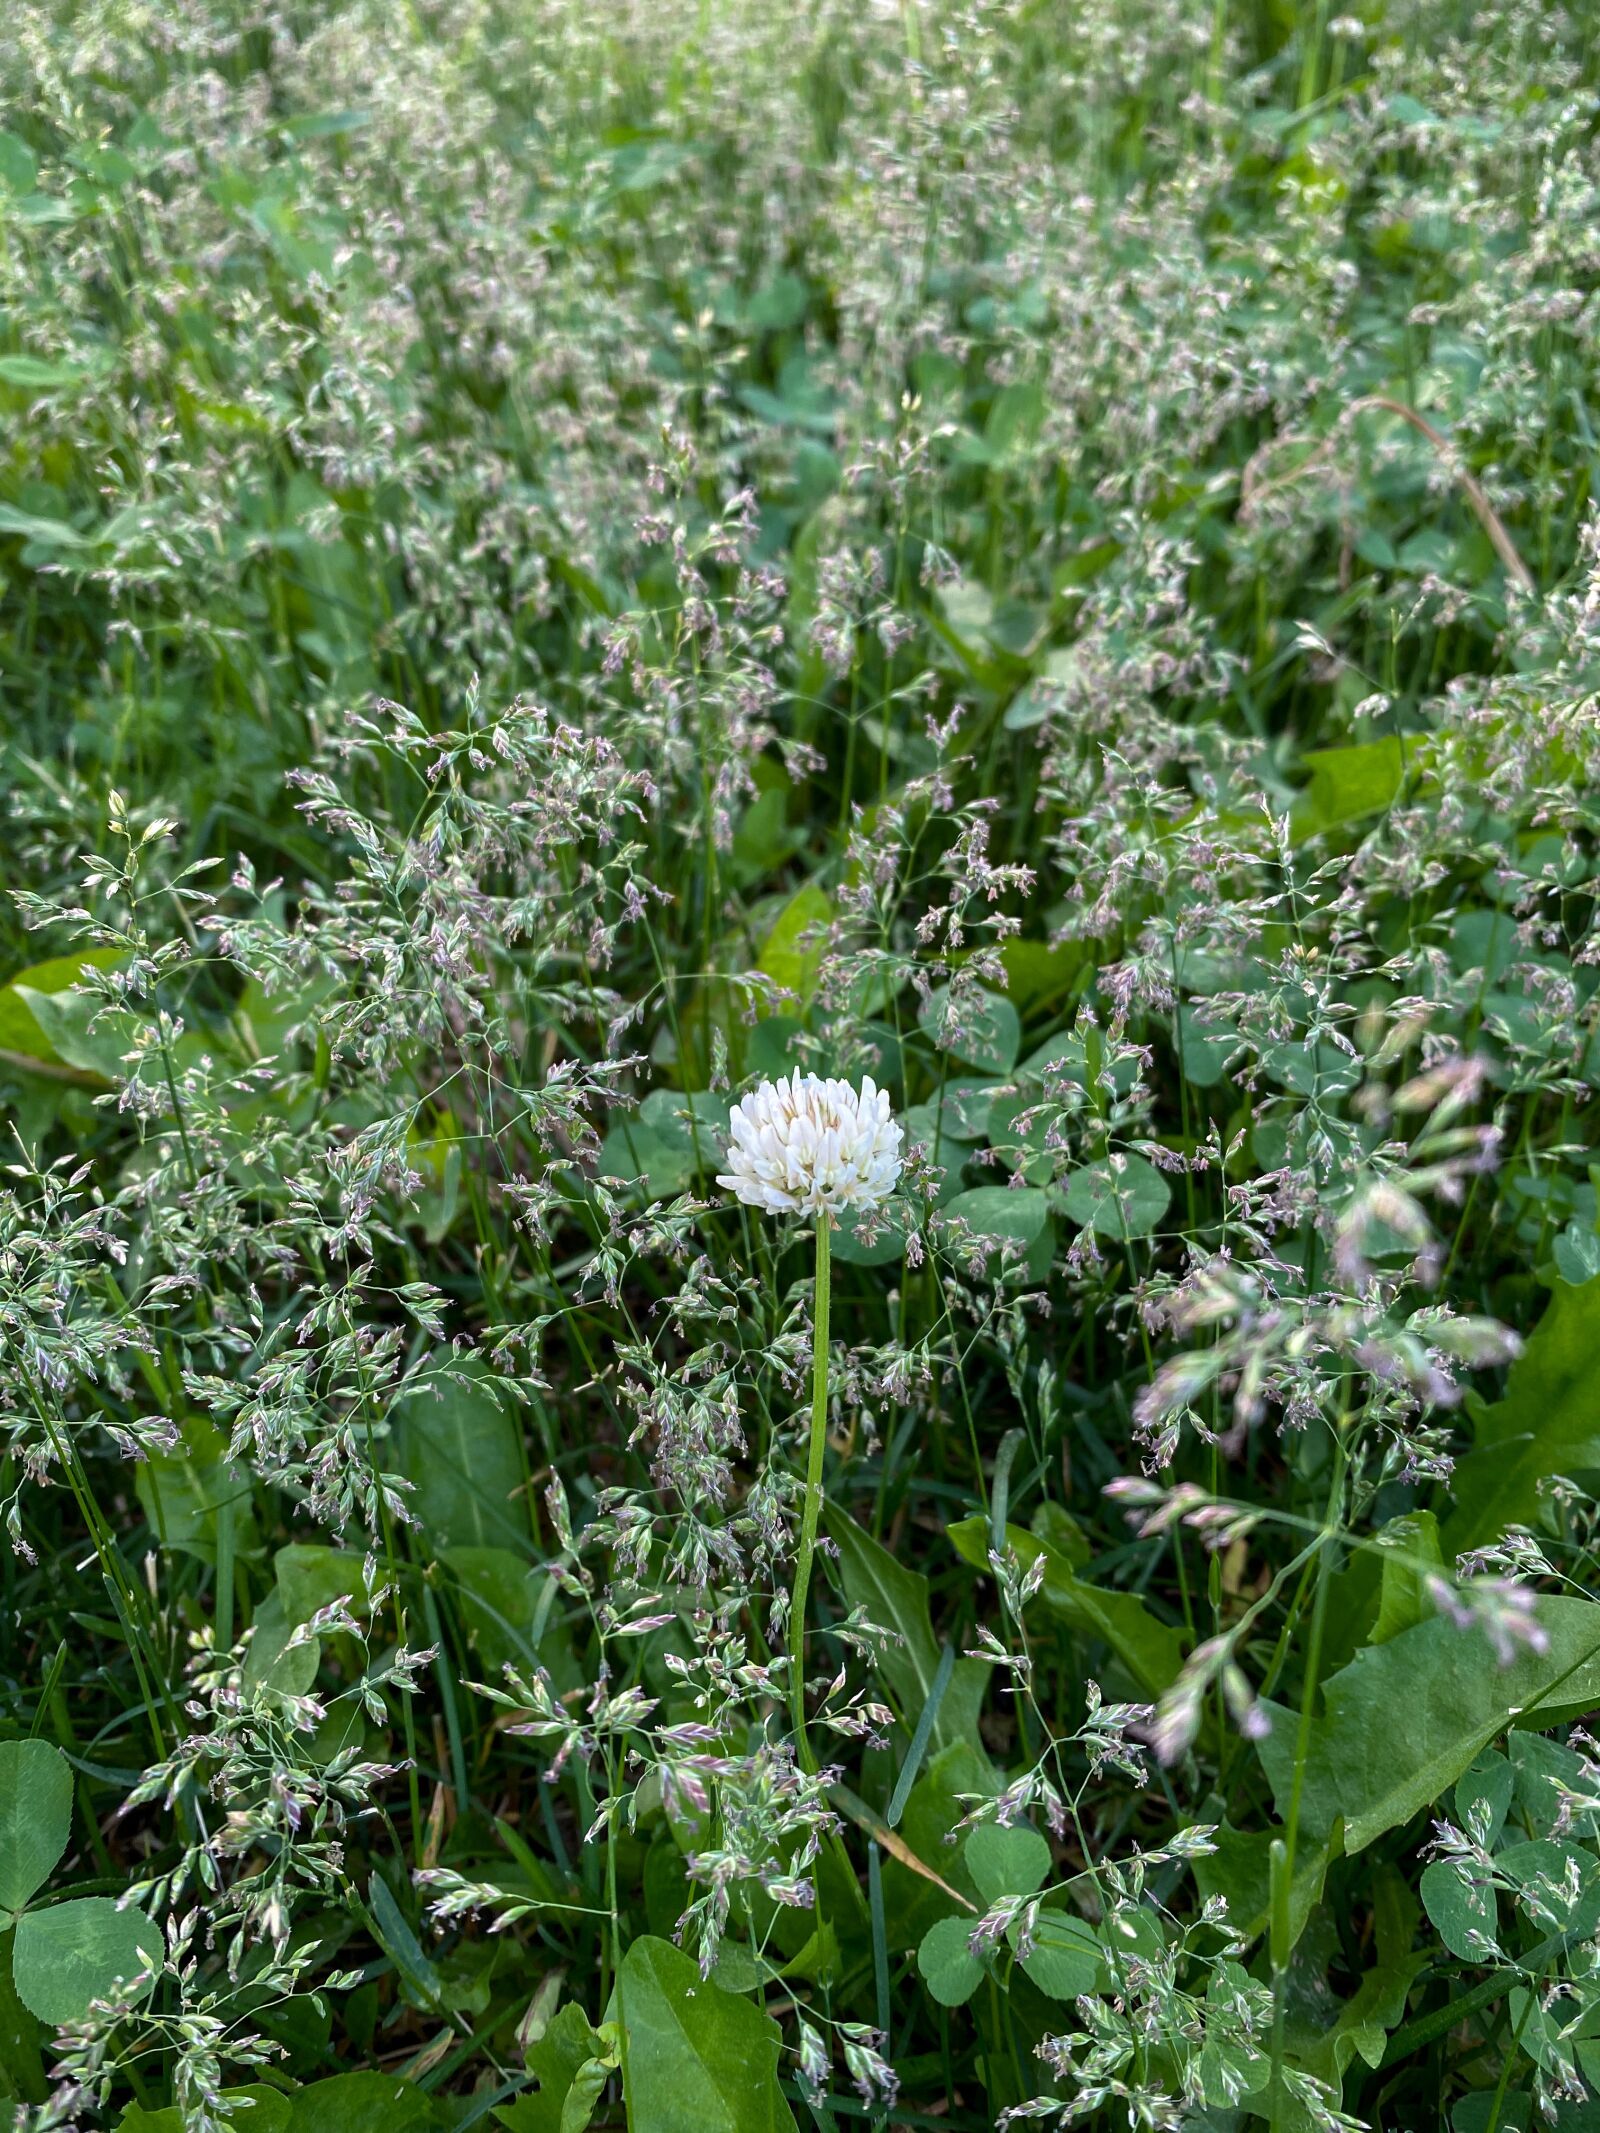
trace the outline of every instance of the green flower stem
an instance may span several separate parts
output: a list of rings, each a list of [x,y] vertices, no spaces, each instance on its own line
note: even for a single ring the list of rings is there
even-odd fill
[[[794,1730],[801,1762],[808,1769],[815,1768],[806,1733],[804,1664],[805,1614],[820,1513],[828,1405],[828,1364],[831,1272],[830,1261],[830,1218],[825,1209],[819,1216],[816,1229],[815,1291],[813,1309],[813,1386],[806,1487],[790,1614],[791,1702]]]
[[[1316,1580],[1291,1795],[1282,1838],[1274,1840],[1271,1850],[1271,1922],[1269,1942],[1274,2010],[1272,2027],[1270,2100],[1272,2133],[1278,2133],[1286,2118],[1286,2093],[1283,2080],[1286,1981],[1291,1951],[1294,1873],[1304,1780],[1310,1758],[1311,1734],[1320,1679],[1326,1612],[1334,1542],[1340,1530],[1347,1457],[1344,1433],[1348,1416],[1341,1414],[1333,1436],[1330,1488],[1322,1528],[1316,1543]]]

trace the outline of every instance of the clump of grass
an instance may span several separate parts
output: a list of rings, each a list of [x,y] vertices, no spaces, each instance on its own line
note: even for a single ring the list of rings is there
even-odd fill
[[[1596,529],[1589,490],[1595,53],[1582,15],[1512,6],[1035,9],[916,0],[894,10],[266,7],[194,3],[164,15],[22,7],[0,29],[0,407],[0,782],[7,806],[0,1067],[10,1119],[0,1231],[5,1646],[0,2083],[23,2124],[413,2121],[454,2127],[921,2126],[1581,2128],[1592,2106],[1599,1675],[1591,1367],[1600,1344],[1600,1240],[1588,1099],[1596,1078]],[[722,1189],[733,1102],[797,1069],[887,1091],[905,1161],[873,1205],[753,1209]]]

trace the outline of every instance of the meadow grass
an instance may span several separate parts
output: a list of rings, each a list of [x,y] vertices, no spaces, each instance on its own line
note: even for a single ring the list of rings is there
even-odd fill
[[[0,1221],[0,2085],[20,2127],[260,2133],[771,2133],[788,2126],[1579,2133],[1600,2123],[1600,1763],[1583,1723],[1600,1704],[1600,1208],[1590,1101],[1600,1058],[1595,16],[1520,0],[1084,0],[655,0],[655,5],[22,1],[0,23],[0,1089],[9,1117]],[[839,1113],[795,1072],[886,1091],[899,1143],[846,1119],[856,1183],[813,1193]],[[804,1176],[728,1155],[732,1106],[786,1076],[751,1115],[805,1111]]]

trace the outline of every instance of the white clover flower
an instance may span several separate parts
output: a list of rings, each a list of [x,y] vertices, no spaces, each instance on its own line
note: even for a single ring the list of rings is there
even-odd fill
[[[813,1214],[876,1208],[893,1190],[901,1169],[902,1128],[892,1117],[889,1098],[868,1076],[858,1091],[845,1081],[796,1071],[790,1080],[766,1081],[742,1099],[730,1118],[731,1137],[726,1154],[728,1171],[716,1180],[745,1204],[776,1213],[792,1211]]]

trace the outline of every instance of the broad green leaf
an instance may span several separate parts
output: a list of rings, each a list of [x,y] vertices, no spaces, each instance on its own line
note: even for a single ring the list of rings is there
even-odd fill
[[[1214,1851],[1194,1861],[1195,1883],[1205,1899],[1220,1894],[1227,1902],[1230,1923],[1247,1942],[1266,1931],[1269,1923],[1271,1888],[1271,1848],[1280,1831],[1271,1826],[1239,1831],[1218,1820],[1212,1840]],[[1289,1946],[1296,1946],[1312,1915],[1322,1901],[1328,1867],[1343,1851],[1342,1828],[1338,1824],[1321,1843],[1301,1842],[1297,1848],[1294,1874],[1289,1893]]]
[[[975,1237],[997,1240],[996,1248],[986,1256],[986,1268],[991,1277],[1000,1274],[1004,1255],[1000,1246],[1007,1241],[1022,1248],[1013,1258],[1013,1277],[1035,1286],[1048,1280],[1054,1254],[1054,1232],[1049,1221],[1049,1204],[1044,1192],[1029,1185],[1017,1188],[986,1186],[956,1194],[941,1210],[946,1217],[966,1223]]]
[[[766,937],[757,967],[774,981],[796,995],[803,1004],[814,994],[823,958],[825,932],[833,917],[833,907],[827,895],[814,882],[803,885],[782,909]]]
[[[924,1149],[928,1163],[936,1165],[940,1176],[939,1197],[946,1202],[960,1191],[964,1164],[972,1152],[970,1142],[953,1130],[957,1122],[948,1107],[942,1111],[933,1103],[910,1106],[901,1116],[907,1155],[914,1147]]]
[[[1451,2133],[1529,2133],[1533,2104],[1527,2094],[1503,2093],[1497,2085],[1470,2091],[1453,2106],[1450,2119]],[[1556,2122],[1559,2133],[1593,2133],[1592,2126],[1563,2124],[1564,2114]],[[1546,2123],[1541,2116],[1540,2127]]]
[[[1501,1848],[1496,1862],[1524,1892],[1521,1908],[1544,1931],[1562,1931],[1580,1938],[1591,1938],[1600,1924],[1600,1861],[1591,1848],[1556,1838],[1533,1838]]]
[[[665,1143],[684,1151],[693,1170],[712,1175],[721,1167],[728,1138],[729,1106],[727,1098],[706,1090],[684,1091],[662,1088],[650,1092],[640,1106],[639,1117],[645,1127]]]
[[[1386,810],[1398,795],[1408,771],[1432,756],[1427,740],[1388,735],[1371,741],[1305,752],[1300,761],[1311,774],[1311,784],[1295,805],[1293,818],[1296,835],[1303,838]]]
[[[1507,1758],[1513,1773],[1513,1796],[1517,1812],[1536,1834],[1552,1834],[1562,1821],[1569,1793],[1587,1794],[1590,1788],[1584,1763],[1574,1748],[1536,1733],[1515,1732],[1506,1740]]]
[[[951,1082],[932,1101],[908,1107],[900,1117],[908,1144],[922,1140],[931,1150],[937,1145],[941,1158],[948,1159],[952,1146],[965,1147],[982,1139],[987,1132],[993,1091],[1006,1085],[994,1080]]]
[[[763,1017],[746,1034],[736,1030],[734,1035],[743,1034],[745,1067],[748,1075],[765,1079],[779,1079],[791,1074],[797,1066],[804,1070],[806,1063],[796,1048],[796,1041],[804,1032],[803,1022],[793,1015],[774,1013]]]
[[[35,1020],[53,1057],[82,1072],[96,1074],[111,1082],[125,1079],[130,1071],[124,1063],[133,1043],[133,1017],[126,1008],[108,1005],[97,993],[65,989],[49,994],[17,980],[10,989]]]
[[[38,165],[36,156],[24,141],[12,132],[0,132],[0,180],[15,194],[31,193],[37,183]]]
[[[54,2026],[83,2019],[92,2001],[107,1999],[149,1967],[158,1969],[164,1952],[161,1935],[149,1919],[135,1909],[120,1909],[110,1897],[87,1897],[24,1913],[18,1922],[13,1950],[13,1974],[17,1993],[26,2006],[43,2021]]]
[[[972,578],[962,577],[940,586],[936,593],[942,635],[970,661],[983,665],[981,642],[993,622],[995,611],[994,597],[985,586]]]
[[[672,1200],[688,1189],[694,1175],[693,1152],[686,1139],[660,1134],[637,1117],[614,1126],[606,1133],[598,1158],[599,1175],[640,1181],[651,1200]]]
[[[555,2014],[540,2038],[527,2052],[526,2065],[538,2083],[537,2090],[519,2095],[512,2103],[495,2108],[494,2117],[511,2133],[564,2133],[564,2115],[570,2094],[588,2067],[605,2061],[607,2047],[579,2004],[568,2000]]]
[[[1460,1828],[1476,1835],[1483,1844],[1492,1847],[1505,1823],[1515,1789],[1516,1772],[1509,1758],[1489,1748],[1479,1755],[1457,1783],[1454,1794],[1455,1818]],[[1539,1739],[1525,1734],[1518,1741],[1525,1743]]]
[[[1085,944],[1076,940],[1053,944],[1045,941],[1020,937],[1006,942],[1000,952],[1005,971],[1007,993],[1021,1014],[1027,1015],[1036,1004],[1057,999],[1066,993],[1089,959]]]
[[[981,1909],[981,1895],[965,1863],[964,1846],[947,1842],[974,1797],[992,1797],[999,1791],[1000,1779],[985,1755],[968,1743],[960,1743],[937,1752],[924,1765],[907,1798],[896,1832],[914,1856],[940,1878],[936,1884],[891,1854],[884,1858],[882,1876],[886,1922],[890,1944],[896,1951],[915,1947],[933,1920],[953,1914],[965,1904]]]
[[[1243,2038],[1225,2012],[1218,2034],[1209,2029],[1197,2061],[1200,2081],[1206,2102],[1219,2112],[1216,2120],[1195,2120],[1196,2133],[1204,2122],[1218,2127],[1248,2122],[1235,2108],[1243,2097],[1257,2094],[1271,2079],[1271,2057],[1258,2040]],[[1213,1969],[1206,1988],[1206,2002],[1222,2012],[1237,2004],[1239,1995],[1248,1983],[1248,1974],[1239,1963],[1222,1962]]]
[[[525,1667],[540,1661],[531,1637],[544,1574],[523,1554],[510,1549],[462,1547],[446,1550],[440,1560],[455,1583],[455,1597],[470,1646],[479,1655],[483,1679],[494,1681],[507,1661]]]
[[[78,983],[85,968],[113,969],[125,959],[121,949],[107,947],[49,960],[20,971],[0,989],[0,1053],[11,1054],[19,1060],[31,1059],[54,1064],[66,1064],[51,1044],[30,1003],[34,995],[53,996]]]
[[[1051,1854],[1047,1840],[1037,1831],[1025,1825],[1006,1826],[987,1822],[970,1829],[965,1841],[966,1865],[986,1905],[992,1905],[1003,1897],[1033,1895],[1044,1882],[1050,1872]]]
[[[1492,1540],[1513,1524],[1535,1525],[1541,1508],[1540,1483],[1548,1477],[1600,1466],[1600,1403],[1595,1390],[1600,1374],[1600,1282],[1574,1287],[1561,1281],[1508,1377],[1504,1399],[1492,1406],[1476,1408],[1473,1451],[1457,1462],[1451,1485],[1456,1507],[1444,1526],[1443,1545],[1448,1557]]]
[[[1025,731],[1038,727],[1065,704],[1067,689],[1077,674],[1080,659],[1075,646],[1053,649],[1045,655],[1038,674],[1025,684],[1007,707],[1002,722],[1008,731]]]
[[[289,1619],[281,1593],[275,1589],[258,1602],[254,1611],[250,1646],[243,1670],[243,1683],[246,1689],[266,1688],[282,1695],[303,1695],[309,1692],[316,1678],[320,1662],[320,1639],[314,1635],[297,1642],[292,1641],[299,1624]]]
[[[1044,393],[1037,380],[1018,380],[1003,386],[993,397],[985,423],[983,441],[995,464],[1022,457],[1039,436],[1046,410]]]
[[[42,358],[21,354],[0,356],[0,380],[27,390],[46,390],[75,383],[83,379],[86,374],[80,366],[59,360]]]
[[[1008,1524],[1005,1537],[1025,1568],[1042,1555],[1047,1565],[1039,1599],[1080,1633],[1104,1642],[1121,1660],[1144,1693],[1157,1696],[1175,1680],[1183,1662],[1184,1642],[1181,1632],[1159,1621],[1138,1595],[1098,1586],[1078,1577],[1064,1556],[1046,1541],[1020,1527]],[[987,1519],[976,1515],[946,1529],[961,1558],[979,1570],[988,1570],[989,1529]]]
[[[65,1851],[70,1836],[73,1786],[71,1767],[60,1750],[43,1740],[0,1741],[0,1911],[17,1912],[42,1887]]]
[[[902,1204],[891,1204],[868,1224],[855,1210],[845,1210],[836,1222],[832,1240],[832,1256],[841,1263],[852,1265],[884,1265],[899,1261],[904,1255],[908,1237],[915,1226],[914,1211]],[[872,1232],[870,1239],[862,1232],[869,1226]]]
[[[948,986],[935,989],[918,1014],[919,1025],[941,1051],[990,1075],[1005,1075],[1016,1062],[1021,1042],[1021,1024],[1016,1008],[1002,995],[965,987],[955,991]]]
[[[1070,2000],[1093,1991],[1105,1968],[1105,1952],[1089,1923],[1066,1911],[1043,1909],[1036,1916],[1033,1947],[1021,1960],[1022,1969],[1035,1985],[1053,1999]],[[1020,1938],[1020,1927],[1014,1924],[1008,1935],[1015,1949]]]
[[[975,1234],[1031,1246],[1042,1235],[1050,1212],[1045,1192],[1027,1187],[983,1186],[963,1192],[946,1204],[943,1212],[948,1219],[964,1221]]]
[[[622,2064],[630,2133],[792,2133],[795,2121],[776,2081],[783,2032],[752,2000],[726,1993],[700,1976],[696,1962],[670,1943],[647,1935],[630,1944],[617,1976],[615,2004],[622,2037]]]
[[[591,2123],[594,2111],[614,2070],[613,2064],[606,2058],[590,2057],[577,2070],[562,2102],[558,2133],[585,2133]]]
[[[1047,1187],[1055,1178],[1061,1138],[1062,1110],[1056,1099],[1043,1100],[1036,1086],[1024,1094],[998,1098],[990,1110],[989,1139],[1005,1170],[1019,1174],[1029,1187]]]
[[[925,1932],[917,1951],[917,1967],[933,1999],[946,2008],[961,2006],[971,1997],[986,1973],[968,1945],[975,1920],[965,1914],[938,1920]]]
[[[1447,1949],[1463,1960],[1474,1963],[1491,1960],[1481,1940],[1475,1945],[1469,1936],[1474,1933],[1492,1940],[1497,1936],[1497,1901],[1494,1886],[1475,1878],[1464,1861],[1442,1859],[1431,1862],[1422,1873],[1419,1886],[1423,1907]]]
[[[520,1496],[526,1478],[519,1423],[508,1393],[497,1390],[492,1374],[478,1361],[441,1358],[409,1381],[395,1408],[401,1469],[416,1486],[412,1501],[431,1549],[437,1553],[456,1545],[529,1547],[529,1514]]]
[[[1314,1838],[1328,1832],[1336,1816],[1344,1816],[1346,1849],[1354,1854],[1446,1794],[1483,1748],[1511,1724],[1546,1728],[1600,1704],[1600,1604],[1584,1599],[1540,1596],[1537,1618],[1550,1643],[1543,1653],[1524,1652],[1501,1668],[1482,1634],[1438,1616],[1362,1652],[1324,1685],[1324,1714],[1313,1723],[1301,1801],[1301,1828]],[[1257,1746],[1281,1815],[1286,1815],[1294,1784],[1298,1722],[1295,1712],[1274,1709],[1272,1730]]]
[[[92,547],[94,543],[64,520],[35,515],[12,506],[0,504],[0,533],[20,536],[35,547],[54,547],[81,549]]]
[[[324,1608],[342,1598],[348,1600],[352,1614],[359,1616],[368,1609],[363,1554],[354,1549],[297,1543],[278,1548],[273,1559],[276,1584],[286,1621],[294,1626],[307,1622]]]
[[[876,1668],[899,1705],[900,1717],[913,1728],[930,1696],[941,1652],[931,1624],[927,1578],[908,1568],[839,1509],[829,1503],[824,1510],[825,1529],[839,1550],[839,1572],[849,1605],[864,1607],[871,1623],[895,1634],[874,1651]],[[932,1737],[936,1749],[961,1741],[978,1746],[977,1718],[988,1683],[988,1669],[979,1661],[958,1659],[938,1710]]]
[[[372,122],[372,112],[353,108],[293,117],[284,122],[283,131],[293,139],[302,141],[362,130]]]
[[[440,2113],[427,2092],[394,2074],[357,2072],[308,2083],[292,2092],[289,2133],[407,2133],[408,2128],[437,2122]],[[235,2126],[234,2133],[254,2133],[247,2120]]]
[[[231,1019],[243,1045],[253,1058],[276,1057],[283,1053],[292,1032],[299,1032],[301,1043],[314,1034],[317,1007],[337,990],[337,980],[324,973],[291,981],[280,978],[268,986],[253,978],[245,985]]]
[[[1337,2091],[1348,2065],[1358,2056],[1369,2069],[1381,2065],[1390,2032],[1403,2020],[1411,1986],[1430,1961],[1426,1952],[1410,1953],[1418,1917],[1416,1901],[1406,1883],[1391,1869],[1378,1876],[1374,1909],[1376,1947],[1354,1995],[1342,2004],[1331,2027],[1319,2014],[1317,2035],[1297,2053],[1303,2067]]]
[[[1572,1286],[1581,1286],[1600,1276],[1600,1236],[1593,1230],[1574,1220],[1554,1239],[1553,1254],[1557,1270],[1563,1282]]]
[[[163,1546],[215,1564],[218,1513],[225,1504],[233,1506],[236,1550],[242,1553],[257,1546],[248,1479],[241,1469],[227,1462],[225,1436],[204,1416],[189,1416],[180,1425],[181,1447],[169,1453],[154,1450],[134,1468],[135,1489],[153,1532]]]
[[[1434,1513],[1424,1510],[1390,1522],[1376,1537],[1382,1548],[1379,1610],[1367,1641],[1377,1645],[1431,1617],[1437,1612],[1424,1586],[1427,1573],[1444,1569]]]
[[[221,2090],[222,2108],[234,2133],[286,2133],[291,2115],[291,2098],[264,2084],[247,2084]],[[114,2133],[188,2133],[183,2108],[176,2104],[157,2109],[146,2109],[135,2103],[127,2106],[118,2122]]]
[[[1328,1040],[1309,1045],[1300,1039],[1268,1046],[1261,1054],[1262,1073],[1276,1085],[1303,1097],[1317,1096],[1325,1102],[1335,1096],[1344,1096],[1357,1086],[1362,1073],[1361,1061]]]
[[[1170,1190],[1164,1177],[1147,1159],[1135,1153],[1114,1153],[1072,1172],[1065,1181],[1061,1200],[1070,1219],[1112,1242],[1149,1235],[1156,1229],[1170,1206]]]
[[[1223,1082],[1231,1055],[1238,1049],[1239,1038],[1233,1031],[1219,1024],[1202,1020],[1193,1006],[1185,1005],[1178,1010],[1179,1053],[1183,1076],[1192,1088],[1212,1088]]]

